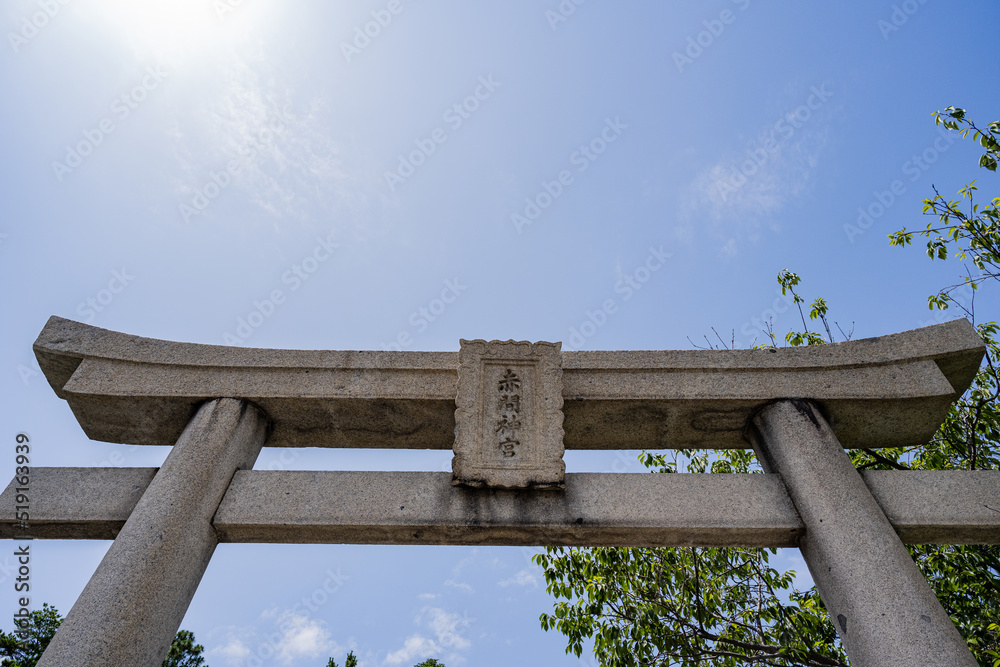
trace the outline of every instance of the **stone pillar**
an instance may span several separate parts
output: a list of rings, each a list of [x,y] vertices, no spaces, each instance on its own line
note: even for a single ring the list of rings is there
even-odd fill
[[[43,667],[160,667],[218,542],[211,522],[236,470],[252,468],[267,435],[268,418],[252,404],[230,398],[219,398],[203,404],[180,437],[37,664]]]
[[[854,667],[911,667],[915,665],[946,667],[978,665],[966,645],[817,407],[804,400],[783,400],[769,405],[754,417],[749,434],[765,472],[779,474],[806,528],[799,547]]]

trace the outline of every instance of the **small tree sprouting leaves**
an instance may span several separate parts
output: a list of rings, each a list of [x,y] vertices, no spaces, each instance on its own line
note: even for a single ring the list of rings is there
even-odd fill
[[[890,245],[904,247],[911,244],[917,236],[926,238],[926,253],[931,259],[944,260],[950,256],[964,262],[970,262],[976,272],[969,270],[960,282],[946,287],[928,298],[928,308],[945,310],[954,302],[953,293],[964,285],[976,289],[983,280],[1000,280],[1000,196],[984,204],[976,201],[977,181],[973,180],[958,191],[958,199],[946,200],[934,186],[934,196],[923,200],[923,213],[935,219],[919,231],[910,231],[905,228],[888,235]],[[950,106],[934,114],[936,123],[967,138],[970,133],[985,151],[980,158],[979,167],[995,173],[1000,155],[1000,121],[995,121],[982,128],[967,118],[965,109]]]
[[[566,652],[580,656],[589,641],[600,664],[612,667],[691,667],[708,664],[731,667],[754,665],[828,667],[847,664],[843,651],[816,588],[801,592],[792,586],[794,573],[772,570],[767,559],[774,551],[747,549],[572,549],[551,547],[534,559],[544,568],[548,592],[556,599],[552,613],[540,616],[542,629],[556,629],[567,638]],[[929,442],[906,448],[850,451],[858,470],[894,469],[901,470],[1000,470],[1000,346],[996,341],[1000,328],[994,321],[976,325],[987,347],[986,359],[968,391],[951,407],[944,423]],[[907,548],[982,667],[1000,667],[1000,548],[994,545],[912,545]],[[1000,197],[983,207],[974,201],[975,181],[958,191],[967,208],[938,195],[924,201],[924,212],[938,219],[916,234],[905,229],[889,236],[892,245],[909,246],[916,235],[927,237],[927,254],[935,261],[955,256],[972,264],[963,280],[928,298],[931,308],[947,309],[957,288],[965,287],[971,301],[958,304],[975,324],[974,296],[984,280],[1000,280]],[[809,321],[820,319],[828,339],[809,329],[798,291],[800,276],[784,268],[777,277],[783,294],[790,290],[804,329],[785,336],[787,345],[835,343],[827,321],[828,303],[819,297],[809,307]],[[977,140],[985,150],[978,165],[994,173],[1000,154],[1000,122],[980,129],[957,107],[936,114],[936,122]],[[756,470],[751,452],[726,450],[713,454],[686,450],[688,472],[752,472]],[[655,473],[678,472],[678,459],[646,452],[639,459]],[[773,330],[767,330],[770,346],[777,347]]]

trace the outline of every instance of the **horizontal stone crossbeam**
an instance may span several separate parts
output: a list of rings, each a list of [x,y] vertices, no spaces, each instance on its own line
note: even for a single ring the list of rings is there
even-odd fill
[[[460,353],[267,350],[175,343],[117,333],[53,317],[35,341],[35,354],[48,381],[92,439],[173,447],[161,469],[36,469],[32,471],[30,520],[15,521],[25,491],[13,481],[0,496],[0,538],[114,538],[114,542],[38,665],[159,665],[218,542],[502,545],[799,547],[853,663],[863,667],[915,664],[975,664],[966,646],[902,543],[1000,544],[1000,471],[882,471],[859,474],[844,449],[920,445],[932,436],[976,373],[986,347],[965,319],[874,339],[786,349],[563,353],[558,342],[462,340]],[[742,448],[752,445],[767,475],[565,473],[564,449]],[[252,465],[263,445],[454,449],[453,472],[253,471]]]
[[[945,416],[949,405],[971,383],[985,348],[966,319],[922,329],[840,344],[764,350],[561,352],[565,448],[575,449],[748,448],[743,432],[754,412],[773,400],[802,396],[818,404],[844,447],[888,447],[916,445],[929,440]],[[452,449],[454,443],[458,353],[449,352],[327,351],[271,350],[169,342],[123,334],[52,316],[34,344],[37,360],[58,396],[66,399],[86,434],[93,439],[132,444],[173,445],[201,403],[219,397],[233,397],[258,405],[273,422],[267,446]]]
[[[455,487],[449,473],[423,472],[243,471],[237,472],[212,523],[222,542],[401,544],[459,544],[615,546],[729,546],[796,547],[804,529],[779,476],[753,475],[569,473],[564,492],[512,491]],[[1000,544],[1000,471],[868,471],[861,476],[904,543]],[[14,522],[15,483],[0,494],[0,538],[114,539],[156,473],[156,468],[35,468],[32,474],[32,520],[26,532]]]
[[[211,521],[237,470],[252,469],[265,438],[268,426],[267,417],[252,405],[230,398],[220,398],[203,404],[137,501],[124,525],[38,662],[36,667],[117,667],[122,666],[153,667],[162,663],[218,543],[218,536]],[[121,490],[129,497],[135,496],[134,487]]]
[[[30,520],[26,529],[13,521],[0,521],[0,539],[10,539],[23,536],[40,539],[115,539],[150,484],[159,468],[36,467],[31,469],[30,504]],[[4,518],[16,517],[15,506],[22,503],[17,502],[15,479],[0,496],[0,511]]]

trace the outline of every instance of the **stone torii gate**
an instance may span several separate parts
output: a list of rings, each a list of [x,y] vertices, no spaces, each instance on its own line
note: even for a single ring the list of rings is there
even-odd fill
[[[769,350],[562,352],[558,343],[463,341],[459,352],[305,351],[234,348],[169,342],[127,335],[52,317],[33,346],[40,365],[57,395],[66,400],[88,437],[107,442],[174,446],[161,468],[36,468],[31,471],[30,523],[15,522],[15,479],[0,496],[0,537],[115,540],[40,661],[39,667],[155,667],[162,662],[218,542],[507,545],[799,547],[855,667],[976,665],[958,632],[903,546],[907,543],[1000,543],[1000,473],[993,471],[856,471],[844,449],[908,446],[928,441],[973,378],[984,354],[984,345],[965,319],[878,338],[829,345]],[[563,449],[747,448],[753,446],[767,475],[565,473]],[[453,472],[254,471],[253,464],[263,446],[454,449]]]

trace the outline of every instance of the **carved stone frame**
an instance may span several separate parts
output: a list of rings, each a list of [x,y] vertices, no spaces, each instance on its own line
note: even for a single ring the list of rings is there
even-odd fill
[[[565,475],[563,434],[561,343],[517,341],[463,340],[460,344],[455,420],[456,424],[453,465],[453,484],[501,488],[563,488]],[[494,385],[501,376],[515,374],[520,381],[521,410],[517,413],[517,447],[500,448],[497,443],[499,407],[498,390]]]

